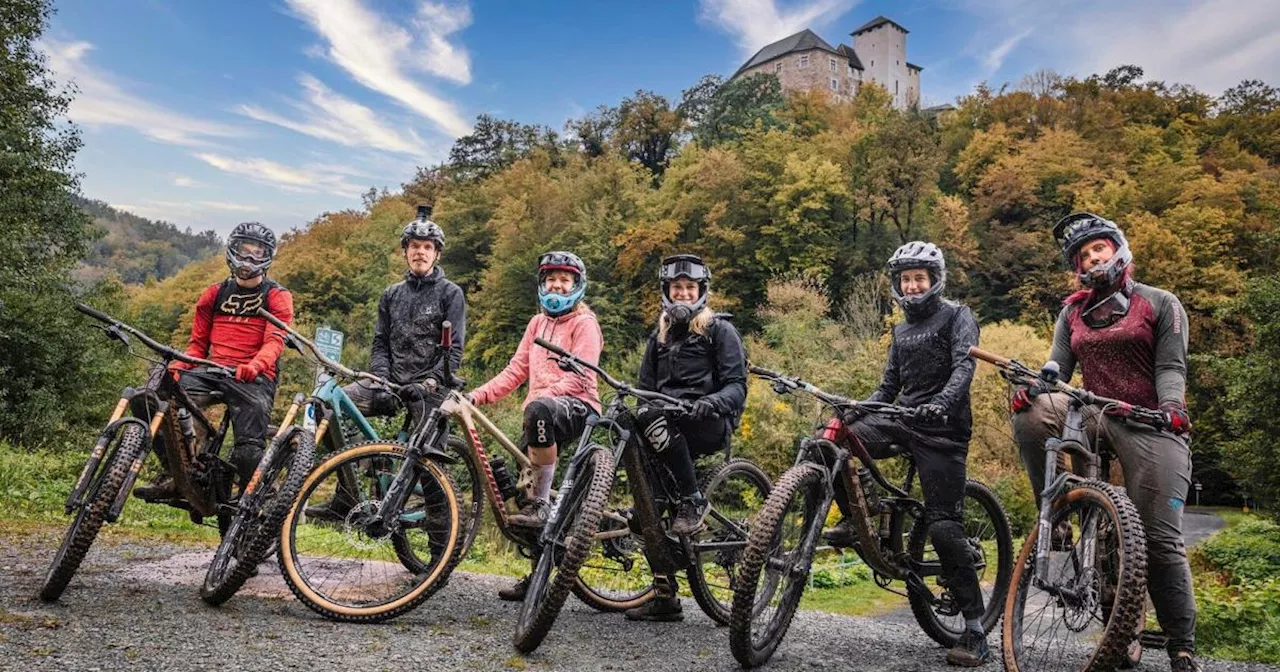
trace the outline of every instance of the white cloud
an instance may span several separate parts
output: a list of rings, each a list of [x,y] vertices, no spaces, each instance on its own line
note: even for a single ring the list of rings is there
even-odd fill
[[[1020,42],[1030,35],[1033,29],[1028,28],[1008,38],[987,53],[983,59],[985,71],[988,76],[998,71],[1009,54]]]
[[[419,30],[416,34],[384,18],[358,0],[286,0],[289,7],[327,41],[325,56],[348,73],[359,83],[395,100],[410,110],[430,120],[452,138],[470,133],[470,127],[454,103],[434,94],[409,75],[409,71],[425,72],[463,84],[471,82],[470,61],[466,51],[451,44],[446,38],[470,22],[469,9],[427,2],[422,3],[413,25]]]
[[[175,186],[187,188],[192,188],[204,186],[203,184],[187,176],[180,175],[173,178],[173,183]]]
[[[254,105],[240,105],[235,111],[256,120],[273,124],[304,134],[350,147],[364,147],[418,156],[429,155],[432,151],[413,129],[397,129],[387,124],[371,109],[333,91],[317,79],[309,75],[303,75],[298,78],[306,94],[306,102],[295,101],[291,104],[302,115],[302,119],[295,120]]]
[[[1280,75],[1280,3],[1249,0],[1194,0],[1175,7],[1149,0],[1135,3],[1100,4],[1075,17],[1069,32],[1080,74],[1102,73],[1121,64],[1135,64],[1145,69],[1146,78],[1191,84],[1215,96],[1245,79],[1262,79],[1274,84]]]
[[[412,24],[421,31],[425,42],[413,46],[414,50],[422,49],[422,53],[409,60],[410,65],[425,72],[464,84],[470,83],[471,77],[469,53],[465,50],[449,42],[448,37],[470,25],[472,18],[469,7],[465,4],[453,6],[443,3],[423,1]]]
[[[283,191],[298,193],[327,193],[349,198],[358,197],[365,189],[348,181],[346,175],[317,166],[291,167],[267,159],[255,157],[245,158],[233,158],[211,153],[195,153],[195,157],[224,172],[245,177],[256,182],[277,188]]]
[[[78,89],[70,105],[69,116],[73,121],[86,126],[117,126],[130,128],[154,140],[184,146],[208,146],[211,139],[243,136],[241,131],[231,126],[186,115],[148,101],[126,91],[111,74],[94,67],[86,61],[85,55],[93,49],[93,45],[83,41],[66,43],[48,40],[44,44],[51,69],[59,80],[74,82]]]
[[[854,6],[860,0],[809,0],[785,9],[780,8],[778,0],[700,0],[702,17],[734,36],[744,53],[749,54],[772,42],[807,28],[820,29],[842,15]]]
[[[959,0],[960,6],[974,17],[977,29],[966,53],[978,64],[979,76],[990,76],[1006,64],[1015,46],[1019,55],[1015,76],[1048,67],[1064,74],[1082,77],[1106,72],[1119,65],[1132,64],[1142,67],[1148,79],[1191,84],[1213,96],[1247,78],[1280,81],[1280,27],[1280,3],[1249,0],[1133,0],[1119,4],[1110,0],[1046,0],[1032,4],[1015,0]],[[1038,39],[1023,42],[1032,31]]]

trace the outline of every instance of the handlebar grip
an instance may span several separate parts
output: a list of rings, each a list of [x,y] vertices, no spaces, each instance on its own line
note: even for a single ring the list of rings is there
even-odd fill
[[[451,347],[452,343],[452,326],[451,321],[446,320],[442,324],[441,338],[440,347],[447,349]]]
[[[749,365],[747,370],[751,373],[766,378],[779,378],[784,377],[780,373],[772,371],[768,369],[754,365]]]
[[[1009,365],[1010,360],[990,352],[984,350],[977,346],[970,346],[968,353],[971,358],[982,360],[999,367],[1005,367]]]
[[[82,302],[76,302],[75,309],[80,312],[103,322],[111,324],[115,324],[119,321],[106,314],[101,312]]]

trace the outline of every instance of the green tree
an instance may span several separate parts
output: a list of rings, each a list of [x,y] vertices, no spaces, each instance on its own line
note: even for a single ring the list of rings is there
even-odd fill
[[[0,139],[0,271],[0,436],[31,445],[41,443],[84,421],[96,409],[114,399],[95,399],[104,374],[100,351],[85,338],[83,322],[71,308],[79,291],[71,282],[70,271],[85,254],[92,239],[88,217],[75,203],[78,185],[72,162],[81,144],[77,129],[63,121],[72,93],[56,87],[36,46],[53,10],[45,0],[7,0],[0,3]],[[94,298],[103,301],[111,288],[104,288]]]
[[[703,146],[736,141],[741,138],[744,130],[758,127],[763,130],[780,127],[782,122],[775,116],[785,103],[780,83],[774,74],[756,74],[734,79],[716,88],[710,97],[705,96],[711,80],[705,77],[699,85],[685,92],[686,98],[683,104],[691,121],[695,140]]]
[[[1280,446],[1275,439],[1280,433],[1280,368],[1276,364],[1280,359],[1280,276],[1255,279],[1244,295],[1243,311],[1253,325],[1253,343],[1247,354],[1224,360],[1220,367],[1227,380],[1227,407],[1226,416],[1231,438],[1225,442],[1225,455],[1230,463],[1228,467],[1252,495],[1274,512],[1280,512]]]
[[[455,178],[464,181],[479,180],[494,174],[538,149],[558,155],[560,142],[557,132],[543,126],[524,124],[514,121],[497,119],[487,114],[478,115],[472,133],[457,139],[451,148],[447,166]]]

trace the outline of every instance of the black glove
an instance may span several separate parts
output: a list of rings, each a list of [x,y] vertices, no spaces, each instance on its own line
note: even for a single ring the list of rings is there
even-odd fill
[[[714,417],[718,414],[714,406],[709,400],[702,398],[692,403],[689,408],[686,414],[691,420],[699,421]]]
[[[916,417],[923,422],[930,423],[939,421],[945,417],[945,408],[939,404],[929,403],[917,407]]]

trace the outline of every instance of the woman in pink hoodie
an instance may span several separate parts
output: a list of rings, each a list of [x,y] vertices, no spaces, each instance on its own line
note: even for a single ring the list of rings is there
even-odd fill
[[[533,343],[538,336],[561,347],[587,362],[597,364],[603,347],[602,334],[594,314],[583,301],[587,282],[586,266],[577,255],[557,250],[540,256],[537,275],[540,311],[531,318],[516,352],[504,370],[468,395],[472,404],[483,405],[498,401],[528,381],[528,392],[524,402],[523,440],[534,468],[530,503],[508,520],[513,524],[537,529],[544,525],[550,508],[549,497],[556,466],[558,445],[574,443],[581,436],[590,417],[601,410],[595,374],[590,372],[583,376],[561,370],[549,356],[550,352]],[[499,593],[504,599],[523,600],[524,579],[518,585]]]

